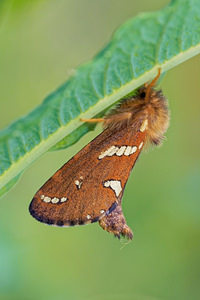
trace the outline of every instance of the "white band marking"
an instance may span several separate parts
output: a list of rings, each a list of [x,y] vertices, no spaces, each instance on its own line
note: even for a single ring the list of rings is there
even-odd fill
[[[66,197],[62,197],[60,201],[61,202],[63,203],[64,202],[68,200]]]
[[[139,150],[142,148],[143,144],[143,142],[141,142],[138,148],[139,148]]]
[[[125,150],[126,150],[126,146],[121,146],[117,152],[116,153],[117,156],[122,156]]]
[[[105,151],[100,154],[98,158],[101,159],[107,156],[113,156],[119,148],[115,146],[113,146],[111,147]]]
[[[44,197],[43,201],[47,203],[49,203],[51,200],[51,198],[46,196],[47,197]]]
[[[125,156],[129,156],[131,152],[132,148],[131,146],[127,146],[127,147],[124,153]]]
[[[116,146],[113,146],[111,147],[105,151],[100,154],[98,158],[101,159],[102,159],[107,156],[111,156],[110,157],[114,155],[121,156],[123,155],[128,156],[136,152],[137,151],[137,147],[135,146],[121,146],[120,148]],[[78,186],[78,181],[76,181],[77,183],[76,185]]]
[[[130,154],[132,154],[136,152],[137,150],[137,146],[133,146],[131,151]]]
[[[105,182],[104,183],[104,187],[110,187],[115,193],[117,197],[118,197],[122,190],[121,183],[120,181],[114,180],[109,180]]]
[[[140,131],[143,132],[146,130],[148,123],[148,119],[144,120],[144,121],[141,126]]]
[[[54,204],[59,202],[59,198],[55,197],[51,199],[51,202]]]
[[[76,181],[74,182],[78,189],[80,189],[82,184],[83,183],[78,180],[74,180]]]

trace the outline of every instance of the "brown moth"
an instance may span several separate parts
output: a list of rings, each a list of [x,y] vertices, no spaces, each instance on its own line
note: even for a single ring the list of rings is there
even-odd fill
[[[83,225],[99,221],[100,226],[105,230],[113,234],[118,237],[125,236],[129,239],[133,239],[133,234],[131,230],[127,225],[121,206],[122,198],[125,186],[131,171],[145,144],[151,144],[160,145],[162,141],[169,124],[169,113],[167,101],[161,91],[155,91],[154,86],[161,73],[160,68],[158,74],[150,84],[146,84],[138,90],[137,95],[128,99],[122,100],[118,107],[102,119],[97,119],[83,120],[89,122],[103,122],[104,131],[67,162],[41,187],[35,195],[31,203],[29,208],[31,215],[39,221],[51,225],[64,226]]]

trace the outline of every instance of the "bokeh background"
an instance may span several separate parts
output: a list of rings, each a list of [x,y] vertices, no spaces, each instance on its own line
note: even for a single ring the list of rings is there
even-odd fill
[[[36,190],[65,162],[100,132],[99,128],[83,137],[77,144],[65,150],[45,154],[27,169],[16,186],[0,200],[0,300],[40,299],[45,300],[77,300],[103,299],[124,300],[199,299],[200,291],[200,137],[200,105],[199,96],[200,60],[199,55],[168,71],[162,83],[164,94],[168,97],[171,110],[171,124],[163,147],[142,154],[127,184],[123,200],[123,208],[128,224],[134,231],[135,236],[132,242],[120,241],[102,230],[98,224],[72,228],[61,228],[46,226],[36,221],[29,215],[28,206]],[[3,128],[15,119],[25,114],[41,103],[44,97],[66,80],[77,66],[93,57],[106,43],[115,29],[126,20],[140,12],[160,9],[170,1],[150,0],[135,1],[131,0],[14,0],[0,0],[0,127]]]

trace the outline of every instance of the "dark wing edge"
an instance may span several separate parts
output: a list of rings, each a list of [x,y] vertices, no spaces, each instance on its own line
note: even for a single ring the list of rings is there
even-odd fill
[[[76,222],[73,220],[69,220],[66,222],[62,221],[64,220],[58,219],[55,224],[55,219],[51,218],[47,215],[44,214],[46,213],[39,214],[37,210],[34,208],[34,199],[33,199],[30,204],[29,207],[29,211],[32,216],[38,221],[47,225],[62,227],[67,227],[84,225],[97,222],[101,220],[104,217],[108,215],[118,206],[118,202],[117,201],[113,203],[110,207],[105,213],[98,217],[93,218],[86,221],[80,221],[80,220]]]

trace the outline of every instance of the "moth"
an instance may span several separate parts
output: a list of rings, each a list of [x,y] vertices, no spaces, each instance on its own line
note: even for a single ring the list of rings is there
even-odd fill
[[[144,146],[149,144],[158,145],[162,143],[164,136],[169,124],[169,113],[167,101],[162,92],[155,89],[155,85],[161,73],[160,68],[156,77],[151,83],[147,83],[139,89],[136,95],[127,99],[122,100],[118,106],[102,119],[92,119],[83,121],[98,122],[103,122],[104,131],[88,144],[57,171],[36,193],[30,205],[29,209],[32,216],[39,221],[50,225],[65,226],[83,225],[98,221],[102,228],[119,238],[122,236],[132,239],[133,235],[132,231],[127,224],[122,209],[122,198],[125,187],[131,171],[137,160]]]

